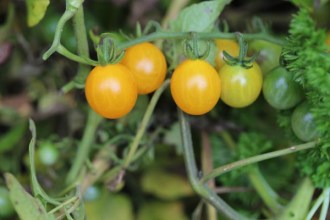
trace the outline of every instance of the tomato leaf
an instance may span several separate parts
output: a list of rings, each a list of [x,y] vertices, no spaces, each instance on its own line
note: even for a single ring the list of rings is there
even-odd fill
[[[50,2],[49,0],[26,0],[27,14],[28,14],[27,21],[29,27],[32,27],[38,24],[44,16],[46,12],[48,6]]]
[[[210,1],[203,2],[189,6],[182,10],[177,19],[171,22],[170,23],[170,28],[174,31],[184,31],[188,32],[193,31],[198,32],[211,31],[213,27],[214,23],[219,16],[223,9],[225,5],[232,1],[230,0],[216,0]]]
[[[17,213],[22,220],[29,220],[33,219],[38,220],[54,220],[56,219],[53,214],[48,214],[44,207],[40,202],[40,201],[34,198],[29,194],[28,194],[22,186],[12,174],[7,173],[5,175],[7,186],[9,189],[9,195],[13,205]]]

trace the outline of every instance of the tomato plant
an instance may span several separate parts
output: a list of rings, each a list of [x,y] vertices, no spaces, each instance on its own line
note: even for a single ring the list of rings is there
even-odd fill
[[[121,62],[121,63],[129,68],[135,76],[137,84],[139,94],[147,94],[152,92],[159,88],[165,78],[167,70],[167,66],[165,57],[161,50],[154,45],[150,43],[142,43],[133,46],[127,49],[124,57]]]
[[[296,136],[301,140],[306,142],[317,138],[318,136],[318,131],[317,131],[315,122],[313,114],[311,111],[311,105],[307,102],[306,101],[296,107],[292,115],[291,119],[291,123],[292,129]]]
[[[9,193],[6,187],[0,186],[0,216],[1,218],[5,218],[13,215],[14,213],[14,208],[11,201],[9,197]]]
[[[106,118],[113,119],[119,118],[127,114],[131,111],[135,104],[137,99],[137,86],[133,75],[128,68],[121,64],[110,64],[105,66],[96,66],[90,73],[87,78],[85,86],[85,94],[88,102],[92,109],[96,112],[102,116]]]
[[[0,173],[4,173],[0,186],[6,184],[17,215],[8,218],[53,220],[104,219],[142,220],[151,219],[267,219],[286,220],[315,219],[325,220],[329,216],[330,178],[329,172],[330,114],[330,64],[325,45],[325,29],[329,19],[323,19],[330,6],[329,1],[296,0],[271,2],[256,0],[235,2],[231,0],[125,1],[88,1],[78,0],[50,1],[31,0],[25,1],[2,0],[0,4],[0,52],[5,58],[0,67]],[[257,99],[262,89],[265,98]],[[67,40],[73,41],[74,46],[70,46]],[[212,110],[218,104],[222,108]],[[0,217],[3,210],[0,205]]]
[[[258,53],[257,62],[259,65],[261,69],[263,74],[265,75],[272,69],[279,65],[279,61],[281,52],[281,47],[275,44],[266,41],[260,40],[255,40],[250,43],[249,44],[249,53],[251,54]]]
[[[222,66],[223,66],[226,64],[224,60],[223,50],[224,51],[225,51],[231,55],[231,56],[235,57],[239,55],[239,46],[236,41],[223,39],[218,39],[215,41],[217,48],[216,58],[215,60],[217,69],[220,70]]]
[[[245,68],[239,65],[234,65],[232,66],[227,64],[222,67],[219,72],[221,80],[221,84],[222,90],[221,100],[228,105],[232,107],[239,108],[245,107],[253,103],[258,97],[261,91],[262,85],[262,74],[258,64],[254,62],[251,68]]]
[[[282,110],[291,108],[297,105],[303,98],[303,91],[299,85],[294,81],[291,74],[283,67],[279,66],[270,71],[266,76],[263,83],[263,93],[264,97],[269,104],[275,108]]]
[[[206,113],[210,111],[215,106],[219,99],[221,92],[221,82],[218,74],[216,70],[209,64],[205,61],[201,60],[185,60],[178,66],[177,66],[172,75],[170,87],[172,96],[177,106],[185,112],[192,115],[201,115]]]

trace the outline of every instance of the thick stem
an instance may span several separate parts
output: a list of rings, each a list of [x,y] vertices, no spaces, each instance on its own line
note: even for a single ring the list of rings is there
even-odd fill
[[[188,176],[193,189],[195,190],[198,195],[199,195],[209,203],[213,205],[216,209],[229,219],[236,220],[242,220],[247,218],[242,216],[233,209],[226,203],[213,191],[205,185],[200,183],[198,176],[198,170],[196,164],[193,148],[190,127],[185,115],[180,109],[179,111],[180,128],[183,144],[183,152],[185,164]]]
[[[191,36],[191,32],[176,32],[158,31],[160,32],[156,32],[125,42],[124,42],[118,45],[118,49],[124,49],[134,45],[140,43],[148,41],[152,41],[160,39],[187,39]],[[231,33],[213,32],[209,32],[205,33],[204,32],[200,33],[194,33],[196,34],[196,38],[201,39],[207,40],[218,39],[236,39],[237,35],[237,33]],[[284,41],[283,40],[264,33],[258,33],[256,34],[244,34],[244,39],[249,40],[256,39],[268,41],[276,44],[283,45]]]
[[[95,134],[96,130],[102,119],[99,115],[97,115],[94,111],[90,109],[88,115],[87,122],[83,136],[83,137],[80,143],[76,157],[70,170],[67,177],[66,182],[69,185],[73,183],[77,178],[82,167],[85,161],[88,157],[90,149],[93,143],[95,138]]]
[[[306,217],[309,207],[310,203],[312,199],[313,195],[315,189],[310,179],[306,177],[302,182],[296,193],[291,201],[286,207],[284,211],[275,219],[280,220],[286,220],[288,219],[293,220],[297,220],[306,219]]]
[[[123,168],[127,168],[132,160],[138,148],[140,142],[143,136],[148,125],[154,109],[157,103],[160,96],[170,83],[170,80],[166,80],[162,85],[154,94],[148,106],[141,123],[140,127],[139,127],[136,135],[131,145],[128,153],[125,159],[123,164]]]
[[[95,132],[98,126],[102,119],[99,115],[97,115],[94,111],[90,109],[88,115],[87,123],[85,129],[82,140],[79,147],[76,157],[66,179],[67,184],[72,184],[73,181],[75,181],[82,167],[84,162],[87,158],[91,147],[94,141],[95,137]],[[78,45],[77,49],[79,54],[85,57],[89,57],[88,44],[86,31],[85,27],[84,20],[83,6],[80,6],[74,18],[74,27]],[[87,74],[90,70],[88,66],[79,65],[79,71],[78,75],[83,74]]]
[[[255,165],[249,169],[248,174],[249,179],[255,189],[258,193],[258,194],[267,206],[267,207],[271,209],[273,213],[278,213],[283,208],[278,201],[280,200],[280,198],[277,193],[273,190],[260,172],[259,167]]]
[[[289,154],[303,150],[309,149],[315,147],[317,142],[309,142],[307,143],[290,147],[285,149],[263,154],[248,158],[238,161],[219,167],[215,169],[211,172],[203,177],[201,180],[202,183],[206,183],[209,180],[235,169],[251,164],[259,162],[265,160]]]

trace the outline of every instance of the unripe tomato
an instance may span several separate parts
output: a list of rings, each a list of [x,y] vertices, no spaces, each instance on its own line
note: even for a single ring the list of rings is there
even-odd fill
[[[254,62],[252,67],[247,69],[239,65],[232,66],[227,64],[222,67],[219,72],[221,80],[221,84],[222,90],[221,100],[229,106],[238,108],[245,107],[253,103],[258,97],[261,91],[262,85],[262,73],[260,69],[258,64]]]
[[[100,198],[101,194],[101,192],[100,188],[94,185],[92,185],[87,188],[85,194],[84,192],[83,198],[84,200],[89,202],[97,199]]]
[[[255,53],[259,53],[259,54],[256,60],[259,65],[261,69],[263,74],[265,75],[272,69],[278,66],[279,65],[279,61],[282,48],[279,46],[270,42],[265,41],[261,40],[255,40],[250,43],[249,44],[249,54],[251,55]]]
[[[270,71],[266,76],[263,85],[263,94],[267,102],[274,108],[282,110],[289,109],[295,106],[303,99],[304,93],[300,86],[294,81],[291,74],[283,67],[279,66]]]
[[[225,51],[231,55],[231,56],[236,57],[239,55],[239,46],[236,41],[232,40],[220,39],[216,39],[215,42],[218,49],[217,54],[216,52],[216,57],[215,61],[217,70],[218,70],[227,63],[223,60],[224,54],[223,56],[223,51]]]
[[[39,157],[40,162],[45,165],[50,166],[56,163],[57,160],[59,156],[59,152],[55,145],[53,143],[49,142],[43,142],[37,152]]]
[[[127,49],[124,57],[121,63],[129,68],[135,76],[137,84],[139,94],[147,94],[152,92],[159,88],[163,82],[165,78],[167,70],[167,66],[165,57],[161,50],[154,45],[150,43],[141,43],[131,47]]]
[[[0,215],[1,219],[4,218],[8,217],[14,214],[14,208],[9,196],[9,192],[6,187],[0,186]]]
[[[121,117],[129,113],[135,105],[137,97],[137,86],[135,82],[134,76],[128,68],[121,64],[110,64],[106,66],[96,66],[90,73],[87,78],[85,86],[85,94],[88,102],[92,109],[103,117],[111,119],[116,119]]]
[[[186,60],[179,65],[175,70],[172,75],[170,87],[173,99],[180,109],[189,114],[194,115],[201,115],[206,113],[213,109],[219,99],[221,91],[221,83],[219,75],[217,72],[210,64],[203,60]]]
[[[317,138],[318,137],[318,133],[316,129],[316,126],[312,112],[310,111],[311,107],[309,103],[307,102],[303,102],[303,103],[296,107],[292,115],[291,120],[291,126],[294,133],[300,140],[308,142],[313,140]]]

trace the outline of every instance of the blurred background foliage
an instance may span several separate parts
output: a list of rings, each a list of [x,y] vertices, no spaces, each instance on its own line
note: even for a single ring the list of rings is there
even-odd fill
[[[32,118],[36,123],[37,131],[37,146],[36,163],[39,182],[49,194],[55,193],[62,189],[63,179],[67,172],[78,147],[86,121],[88,107],[82,89],[74,90],[64,94],[60,89],[76,75],[77,64],[57,54],[44,62],[41,57],[51,44],[58,19],[65,10],[65,1],[52,1],[43,20],[36,26],[31,28],[27,27],[25,2],[20,0],[1,0],[0,5],[0,173],[10,172],[14,174],[29,192],[28,145],[31,137],[28,127],[28,118]],[[176,107],[168,90],[157,105],[152,121],[141,144],[151,149],[136,165],[135,170],[126,173],[120,192],[114,192],[113,187],[103,179],[89,187],[85,195],[85,207],[88,219],[99,220],[105,219],[122,220],[160,220],[164,219],[180,220],[189,219],[199,202],[199,198],[195,196],[187,180],[181,153],[181,144]],[[231,109],[220,102],[212,112],[202,117],[191,118],[197,157],[201,160],[200,153],[205,148],[213,148],[212,158],[208,158],[213,167],[250,156],[243,152],[252,137],[260,140],[259,148],[246,150],[249,153],[257,154],[286,147],[290,144],[284,137],[284,132],[276,125],[276,112],[260,97],[255,104],[243,109]],[[126,33],[133,33],[137,21],[143,26],[152,19],[161,22],[171,2],[170,0],[86,0],[84,4],[86,28],[96,33],[122,30]],[[270,31],[279,36],[285,35],[288,29],[290,20],[297,9],[290,1],[235,0],[224,9],[220,19],[228,22],[230,31],[247,32],[253,17],[257,16],[270,25]],[[246,175],[250,169],[240,169],[217,178],[215,184],[218,192],[235,208],[254,217],[263,217],[262,203],[251,187]],[[116,121],[104,120],[97,134],[97,140],[90,157],[91,161],[106,141],[118,135],[133,136],[147,106],[150,96],[141,96],[134,110],[127,116]],[[260,170],[273,187],[285,198],[289,198],[296,183],[297,175],[294,171],[293,155],[260,163]],[[315,18],[319,26],[330,29],[329,4],[315,12]],[[63,32],[63,43],[70,51],[75,51],[76,45],[72,27],[68,23]],[[115,146],[109,145],[117,155],[122,155],[128,140],[124,140]],[[255,50],[265,49],[265,55],[272,45],[255,45]],[[0,185],[5,186],[4,178],[0,176]],[[14,214],[6,219],[16,219]],[[197,0],[191,0],[189,4],[197,3]],[[241,135],[244,131],[247,135],[244,139]],[[203,141],[203,133],[206,137],[208,142]],[[91,56],[95,58],[95,52],[91,51]],[[266,63],[265,68],[274,64]],[[260,59],[261,64],[265,61]]]

